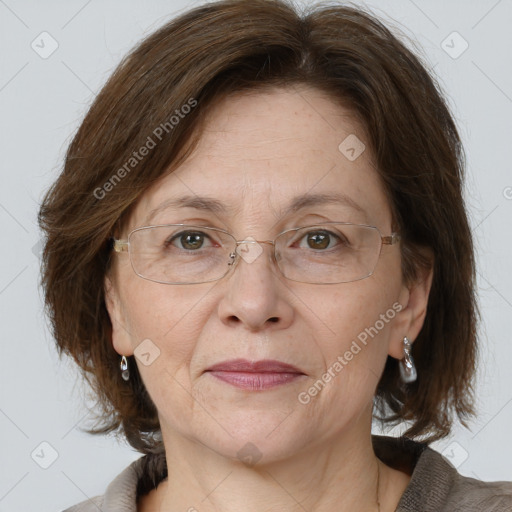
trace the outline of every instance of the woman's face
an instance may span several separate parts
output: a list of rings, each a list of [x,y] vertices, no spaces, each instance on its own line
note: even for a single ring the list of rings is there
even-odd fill
[[[368,435],[372,400],[388,354],[400,359],[403,335],[414,338],[419,329],[408,306],[411,295],[402,280],[399,245],[384,245],[374,273],[366,279],[340,284],[309,284],[291,281],[279,275],[271,259],[272,245],[261,244],[262,253],[252,261],[243,259],[221,280],[204,284],[168,285],[142,279],[133,272],[127,253],[117,255],[112,284],[106,279],[109,310],[113,325],[113,344],[118,354],[135,355],[139,372],[157,408],[165,441],[185,439],[197,442],[227,457],[277,460],[358,429]],[[375,225],[384,236],[391,233],[391,213],[384,189],[372,164],[370,151],[362,131],[345,110],[314,89],[296,88],[232,96],[217,105],[192,156],[173,173],[163,178],[142,197],[131,216],[129,230],[149,224],[184,223],[222,228],[238,239],[272,240],[285,229],[330,221]],[[291,375],[276,367],[267,366],[272,375],[209,371],[214,365],[239,359],[251,362],[270,360],[292,365],[298,372]],[[186,197],[197,199],[194,204],[162,209],[148,221],[148,214],[166,200]],[[340,196],[338,201],[318,200],[319,195]],[[214,211],[198,197],[216,201]],[[301,204],[288,208],[301,197]],[[314,201],[303,200],[317,195]]]

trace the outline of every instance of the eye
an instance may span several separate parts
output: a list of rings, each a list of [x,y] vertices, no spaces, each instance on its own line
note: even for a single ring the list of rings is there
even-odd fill
[[[202,248],[205,244],[211,244],[211,240],[208,235],[200,231],[183,231],[171,237],[166,241],[165,245],[167,246],[172,245],[176,246],[180,249],[183,249],[189,251],[194,251]]]
[[[340,237],[332,232],[325,230],[318,230],[314,231],[310,231],[303,236],[299,242],[299,248],[307,248],[315,250],[320,250],[329,249],[333,247],[343,241]]]

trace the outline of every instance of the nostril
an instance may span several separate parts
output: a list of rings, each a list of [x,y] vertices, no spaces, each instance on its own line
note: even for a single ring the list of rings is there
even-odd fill
[[[279,319],[276,317],[272,317],[268,319],[269,322],[273,322],[274,323],[278,322]]]

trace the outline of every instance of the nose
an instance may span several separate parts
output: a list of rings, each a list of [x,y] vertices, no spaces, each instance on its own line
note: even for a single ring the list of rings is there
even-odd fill
[[[222,322],[232,327],[241,326],[253,332],[268,329],[283,329],[288,327],[293,319],[293,309],[287,297],[287,288],[283,282],[284,278],[278,275],[271,257],[273,249],[272,245],[251,243],[239,245],[235,268],[226,276],[223,289],[225,292],[219,303],[218,313]]]

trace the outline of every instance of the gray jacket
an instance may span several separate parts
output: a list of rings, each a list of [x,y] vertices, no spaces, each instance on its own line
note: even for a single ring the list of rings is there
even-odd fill
[[[402,438],[396,438],[385,436],[372,436],[374,450],[379,459],[397,469],[413,468],[412,477],[403,495],[395,512],[512,512],[512,482],[485,482],[460,475],[448,460],[425,444]],[[137,496],[146,494],[167,476],[165,456],[149,454],[137,459],[115,478],[107,488],[105,494],[82,502],[67,509],[63,512],[137,512]]]

